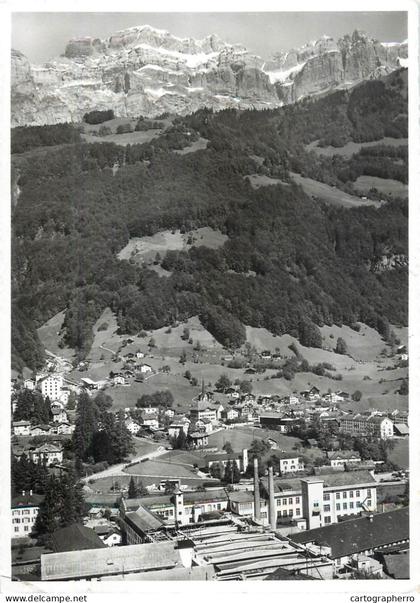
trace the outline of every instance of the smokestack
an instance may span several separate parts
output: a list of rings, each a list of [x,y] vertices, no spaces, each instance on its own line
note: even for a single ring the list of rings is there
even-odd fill
[[[260,499],[259,484],[258,465],[258,461],[257,457],[254,457],[254,516],[255,520],[260,521]]]
[[[274,491],[273,471],[273,467],[269,465],[268,472],[268,479],[269,501],[269,518],[271,529],[275,530],[277,526],[277,512],[275,504]]]

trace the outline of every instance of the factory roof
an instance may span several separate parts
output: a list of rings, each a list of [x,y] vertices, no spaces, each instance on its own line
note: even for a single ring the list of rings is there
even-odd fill
[[[233,502],[242,503],[249,502],[253,501],[253,493],[252,493],[248,491],[233,491],[235,492],[231,492],[227,495],[229,496],[229,501]]]
[[[409,539],[409,507],[399,509],[384,513],[362,517],[290,535],[291,540],[299,544],[307,544],[312,543],[331,547],[331,559],[339,558],[356,553],[378,548]]]
[[[127,513],[126,514],[124,519],[136,529],[140,530],[141,532],[146,533],[151,530],[155,530],[159,528],[163,525],[163,522],[146,508],[141,505],[136,511]]]
[[[42,580],[62,580],[126,574],[133,572],[142,572],[150,570],[168,569],[177,566],[181,566],[179,552],[175,549],[176,544],[173,540],[163,542],[118,547],[108,547],[87,551],[75,551],[50,554],[41,556],[41,574]]]

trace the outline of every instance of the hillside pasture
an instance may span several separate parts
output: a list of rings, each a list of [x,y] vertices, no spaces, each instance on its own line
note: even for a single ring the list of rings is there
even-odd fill
[[[284,185],[289,186],[289,184],[282,181],[282,180],[270,177],[265,175],[259,174],[251,174],[243,177],[248,179],[253,189],[258,189],[263,186],[270,186],[280,184]]]
[[[118,134],[115,133],[102,136],[91,134],[81,134],[81,138],[88,143],[113,143],[120,146],[124,146],[138,144],[144,144],[149,142],[161,135],[164,130],[162,129],[149,129],[151,130],[136,131]]]
[[[358,332],[345,325],[338,327],[337,325],[329,326],[324,326],[320,328],[323,340],[323,346],[335,349],[339,337],[343,338],[347,345],[349,356],[358,361],[374,361],[386,346],[386,344],[377,331],[362,323],[358,323],[361,329]]]
[[[74,357],[75,353],[74,349],[64,346],[58,345],[62,338],[61,330],[63,325],[65,315],[65,311],[63,311],[58,313],[37,329],[38,336],[43,347],[45,349],[57,355],[67,359],[70,359]]]
[[[360,193],[369,194],[370,189],[374,188],[380,193],[384,195],[388,195],[392,197],[397,197],[408,198],[408,185],[396,180],[388,178],[382,178],[374,176],[367,176],[363,175],[358,177],[354,183],[354,188]]]
[[[204,246],[212,249],[216,249],[222,246],[229,238],[217,230],[207,227],[203,227],[182,234],[180,230],[166,231],[162,231],[150,236],[132,238],[122,250],[117,255],[118,259],[123,260],[128,260],[132,259],[137,263],[141,264],[154,262],[157,254],[164,256],[167,251],[178,251],[190,249],[193,246]]]
[[[331,157],[335,155],[338,155],[349,158],[354,154],[359,152],[363,148],[367,148],[382,145],[397,147],[400,146],[407,146],[409,140],[405,138],[397,138],[385,137],[376,141],[358,143],[351,141],[340,147],[327,146],[323,147],[318,146],[319,141],[317,140],[310,143],[305,147],[307,151],[313,151],[318,155],[322,155]]]
[[[184,155],[192,153],[197,151],[206,149],[208,144],[209,140],[201,137],[200,138],[182,149],[177,149],[173,152],[179,155]]]
[[[300,185],[305,193],[309,196],[320,200],[332,205],[347,207],[360,207],[368,205],[372,205],[376,207],[380,207],[380,202],[368,199],[363,200],[356,196],[351,195],[337,188],[300,175],[296,173],[290,172],[290,176],[296,184]]]

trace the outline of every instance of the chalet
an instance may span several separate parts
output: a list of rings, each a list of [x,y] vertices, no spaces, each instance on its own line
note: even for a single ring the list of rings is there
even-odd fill
[[[331,467],[345,467],[349,464],[361,463],[361,458],[359,452],[348,450],[342,450],[340,451],[336,451],[328,452],[327,455]]]
[[[144,415],[143,420],[143,426],[146,427],[150,428],[151,430],[155,430],[159,429],[159,421],[157,416],[153,415]]]
[[[190,434],[187,434],[192,448],[194,449],[201,448],[208,445],[208,434],[204,432],[194,432]]]
[[[287,417],[281,413],[271,412],[264,412],[266,413],[261,413],[259,419],[261,426],[266,427],[277,427],[282,433],[286,433],[290,432],[293,428],[300,420],[299,418]]]
[[[145,415],[154,415],[158,414],[160,408],[156,407],[149,406],[142,409],[142,414]]]
[[[136,435],[141,429],[141,425],[131,419],[129,419],[125,421],[125,425],[127,429],[131,434]]]
[[[189,428],[189,422],[176,421],[175,423],[175,421],[169,425],[168,430],[168,435],[170,439],[175,438],[177,438],[181,430],[183,430],[185,434],[186,435],[187,435]]]
[[[261,358],[266,359],[270,359],[272,358],[272,354],[270,350],[265,350],[261,352]]]
[[[30,435],[31,437],[40,436],[50,435],[51,433],[51,426],[49,425],[36,425],[31,427],[30,431]]]
[[[55,423],[67,423],[68,421],[68,417],[66,411],[62,408],[58,408],[56,407],[51,409],[52,417],[52,421]]]
[[[32,379],[25,379],[23,385],[24,388],[28,390],[33,391],[35,388],[35,381]]]
[[[16,436],[27,436],[31,435],[30,428],[30,423],[31,422],[22,420],[23,421],[14,421],[12,424],[13,430],[13,434]]]
[[[52,427],[52,433],[59,435],[71,435],[75,430],[75,425],[67,422],[62,422]]]
[[[280,475],[284,475],[290,473],[294,473],[304,471],[305,467],[301,457],[295,453],[277,452],[276,455],[279,465],[279,471]]]
[[[139,351],[138,350],[135,354],[136,358],[139,359],[144,358],[145,354],[143,352]]]
[[[230,421],[235,419],[239,417],[239,411],[235,408],[227,408],[222,411],[221,416],[222,420],[225,420]]]
[[[109,547],[113,546],[117,546],[121,544],[122,537],[119,529],[115,526],[110,525],[106,524],[107,525],[98,525],[93,528],[95,533],[96,533],[105,545]]]
[[[99,389],[99,384],[91,379],[86,377],[85,378],[81,378],[81,382],[82,386],[83,387],[88,390],[95,390]]]
[[[138,367],[139,372],[144,375],[149,374],[153,372],[153,368],[150,365],[146,364],[140,364]]]
[[[248,451],[249,450],[245,449],[241,452],[237,452],[229,453],[223,452],[205,455],[199,467],[206,470],[210,469],[212,465],[217,464],[221,465],[225,468],[228,462],[235,463],[241,472],[245,472],[248,466]]]
[[[29,456],[32,461],[36,463],[43,463],[45,462],[48,467],[54,464],[62,463],[63,459],[63,450],[61,446],[53,445],[55,444],[45,443],[40,446],[29,450]]]
[[[126,380],[123,374],[121,373],[114,373],[113,376],[113,383],[115,386],[120,385],[125,385],[126,381]]]

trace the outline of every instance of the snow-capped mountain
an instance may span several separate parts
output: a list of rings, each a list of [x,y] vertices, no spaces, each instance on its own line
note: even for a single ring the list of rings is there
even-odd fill
[[[117,116],[155,116],[164,112],[186,114],[205,106],[220,109],[228,107],[261,109],[280,106],[306,96],[357,83],[363,79],[381,76],[401,66],[407,66],[407,41],[400,43],[381,43],[358,31],[337,41],[327,36],[298,49],[277,53],[269,62],[252,54],[244,46],[228,44],[214,34],[200,40],[175,37],[168,32],[145,25],[119,31],[107,39],[88,38],[74,39],[67,44],[63,55],[42,65],[31,65],[25,56],[17,50],[12,50],[12,125],[34,125],[70,121],[79,122],[86,111],[112,109]]]

